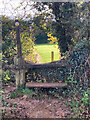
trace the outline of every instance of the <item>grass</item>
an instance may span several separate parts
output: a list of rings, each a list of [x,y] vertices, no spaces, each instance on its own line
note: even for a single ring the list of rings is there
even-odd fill
[[[42,63],[46,63],[51,62],[51,52],[54,51],[54,61],[56,61],[60,59],[59,50],[57,45],[53,44],[54,45],[48,44],[37,44],[39,45],[35,45],[36,52],[40,55],[40,62]]]

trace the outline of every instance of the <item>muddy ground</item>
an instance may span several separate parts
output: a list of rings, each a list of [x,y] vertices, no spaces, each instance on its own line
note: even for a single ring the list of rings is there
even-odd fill
[[[46,94],[44,99],[37,99],[33,97],[34,98],[30,98],[26,95],[23,95],[19,97],[17,97],[13,99],[12,100],[9,96],[11,93],[11,92],[15,91],[15,86],[11,85],[10,86],[4,87],[3,88],[5,92],[6,93],[2,95],[6,98],[5,99],[6,103],[9,103],[9,106],[2,106],[3,112],[4,110],[3,117],[16,118],[16,117],[19,118],[68,118],[70,117],[72,113],[71,112],[68,108],[69,107],[65,105],[65,103],[64,99],[61,100],[52,96],[53,97],[49,99],[49,96],[47,95]],[[4,109],[5,107],[6,111]],[[16,105],[14,104],[17,103]],[[8,95],[8,98],[7,96]]]

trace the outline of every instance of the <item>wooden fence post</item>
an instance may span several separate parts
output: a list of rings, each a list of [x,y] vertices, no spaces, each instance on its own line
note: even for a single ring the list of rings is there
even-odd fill
[[[23,66],[24,62],[22,56],[22,51],[21,44],[20,35],[19,26],[19,22],[17,18],[15,21],[16,29],[16,33],[17,47],[17,55],[15,59],[14,60],[15,67],[16,65],[18,69],[15,70],[16,86],[17,90],[19,87],[25,87],[25,71],[23,67],[24,65]]]
[[[18,89],[20,85],[20,71],[16,70],[15,69],[15,73],[16,85],[16,89]]]
[[[25,88],[25,71],[26,70],[22,69],[20,71],[20,86],[23,88]]]
[[[54,52],[52,50],[51,55],[51,60],[53,63],[54,59]]]
[[[15,69],[15,75],[16,85],[16,89],[18,89],[20,84],[20,74],[19,76],[20,72],[19,70]],[[14,57],[14,63],[15,67],[18,67],[18,59],[16,54]]]
[[[14,57],[14,65],[18,68],[15,70],[15,74],[16,84],[16,88],[17,90],[20,86],[21,87],[25,88],[25,70],[22,68],[21,70],[19,67],[20,62],[22,62],[24,61],[17,58],[19,57],[15,56]],[[23,62],[22,64],[24,64]]]

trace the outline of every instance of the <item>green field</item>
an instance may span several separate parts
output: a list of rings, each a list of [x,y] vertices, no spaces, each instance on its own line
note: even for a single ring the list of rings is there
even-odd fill
[[[54,44],[55,45],[47,44],[38,44],[40,45],[35,45],[36,52],[40,55],[40,62],[43,63],[51,62],[51,52],[54,51],[54,61],[60,60],[58,59],[60,58],[58,46]]]

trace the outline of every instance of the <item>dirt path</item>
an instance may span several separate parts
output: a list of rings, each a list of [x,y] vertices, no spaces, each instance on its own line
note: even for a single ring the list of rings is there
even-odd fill
[[[51,99],[48,99],[47,95],[45,98],[45,99],[42,100],[29,98],[25,95],[24,95],[20,97],[18,97],[16,98],[11,100],[10,98],[6,98],[6,101],[11,104],[12,103],[17,103],[17,106],[15,107],[6,107],[8,116],[10,117],[14,117],[17,116],[19,118],[67,118],[69,117],[71,113],[68,109],[66,105],[63,103],[65,102],[55,98]],[[7,94],[10,94],[14,89],[15,91],[15,87],[11,86],[7,87],[4,88],[5,92],[5,96],[7,96]],[[12,111],[12,109],[15,109],[15,111]]]

